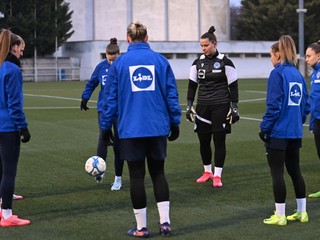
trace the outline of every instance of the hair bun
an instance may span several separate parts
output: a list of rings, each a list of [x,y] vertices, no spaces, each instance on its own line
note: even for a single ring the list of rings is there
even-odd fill
[[[117,44],[117,38],[111,38],[110,40],[110,44]]]
[[[209,32],[213,34],[215,31],[215,27],[213,26],[211,26],[208,31]]]

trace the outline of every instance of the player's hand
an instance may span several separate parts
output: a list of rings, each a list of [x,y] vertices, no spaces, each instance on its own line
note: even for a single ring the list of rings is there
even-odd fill
[[[102,131],[101,134],[103,136],[101,136],[104,141],[105,141],[107,146],[113,146],[114,139],[113,134],[111,130],[110,128],[110,130]]]
[[[20,139],[22,143],[26,143],[30,141],[31,135],[28,129],[29,128],[24,128],[20,130]]]
[[[261,130],[260,130],[259,134],[258,132],[260,139],[264,142],[270,142],[270,138],[268,134],[265,132]]]
[[[176,126],[172,125],[170,129],[170,135],[168,136],[168,140],[171,141],[172,141],[176,140],[179,136],[180,133],[179,126]]]
[[[84,99],[81,100],[80,109],[85,111],[89,110],[89,106],[88,108],[87,105],[88,100]]]
[[[233,124],[239,121],[240,119],[238,108],[238,106],[236,102],[232,102],[231,107],[229,110],[228,114],[227,115],[226,120],[228,120],[230,124]]]
[[[187,121],[189,121],[193,123],[195,121],[196,113],[193,107],[194,106],[187,106],[186,109],[186,117]]]

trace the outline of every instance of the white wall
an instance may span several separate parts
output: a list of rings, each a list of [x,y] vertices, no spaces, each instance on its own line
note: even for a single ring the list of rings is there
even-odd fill
[[[229,54],[237,70],[239,78],[267,78],[272,68],[269,55],[269,50],[273,42],[232,41],[223,41],[218,43],[218,50],[222,53]],[[177,79],[187,79],[191,65],[199,53],[201,54],[200,46],[198,41],[186,42],[155,42],[153,41],[149,43],[152,49],[163,54],[172,54],[174,58],[168,59],[171,65]],[[85,80],[89,79],[95,67],[102,59],[100,54],[105,53],[105,48],[108,43],[107,41],[84,41],[82,42],[69,42],[63,45],[61,51],[63,56],[66,56],[74,58],[79,58],[81,62],[81,80]],[[128,45],[126,41],[119,41],[120,49],[122,53],[126,52]],[[186,59],[180,59],[176,58],[176,54],[186,54]],[[257,57],[252,57],[253,53]]]
[[[126,40],[126,29],[128,24],[138,20],[147,26],[149,35],[149,40],[154,41],[197,41],[201,35],[208,30],[211,25],[215,25],[218,39],[223,40],[229,40],[229,0],[64,0],[70,4],[70,8],[73,12],[72,17],[72,21],[74,33],[68,41],[70,42],[79,41],[89,41],[106,40],[115,37],[121,40]]]
[[[267,77],[272,67],[268,56],[261,58],[261,53],[268,54],[272,42],[245,42],[228,41],[230,35],[229,0],[65,0],[70,3],[70,8],[73,12],[72,22],[75,33],[61,49],[60,56],[65,57],[79,58],[81,63],[81,80],[89,79],[94,68],[101,60],[101,53],[105,53],[105,48],[111,38],[115,37],[119,40],[121,52],[127,51],[126,32],[127,25],[133,21],[139,20],[147,26],[150,44],[153,49],[158,52],[172,54],[173,58],[169,60],[177,79],[184,79],[188,78],[189,69],[193,61],[201,51],[199,44],[200,36],[207,31],[214,24],[218,43],[218,50],[223,53],[231,54],[231,58],[235,65],[240,78],[246,78]],[[187,54],[186,59],[177,59],[175,55],[181,53]],[[257,57],[246,58],[246,54],[257,54]]]

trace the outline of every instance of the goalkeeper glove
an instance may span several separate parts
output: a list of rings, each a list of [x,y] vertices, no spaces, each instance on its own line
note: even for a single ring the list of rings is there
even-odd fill
[[[186,117],[187,121],[193,122],[195,121],[196,113],[193,107],[193,102],[189,100],[188,99],[186,110]]]
[[[226,120],[228,120],[230,124],[233,124],[239,121],[240,118],[238,110],[238,104],[236,102],[232,102],[231,105],[231,107],[227,115]]]
[[[85,111],[89,110],[89,107],[87,107],[87,103],[89,101],[83,98],[82,99],[80,106],[80,109]]]

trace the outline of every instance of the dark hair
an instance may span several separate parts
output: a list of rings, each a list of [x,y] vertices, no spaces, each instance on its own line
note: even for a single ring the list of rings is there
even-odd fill
[[[201,39],[203,39],[208,38],[210,42],[216,43],[217,41],[217,39],[214,33],[215,31],[215,27],[213,26],[211,26],[208,31],[209,32],[204,33],[201,37]]]
[[[0,34],[0,66],[1,66],[10,51],[11,47],[11,31],[7,29],[1,29]]]
[[[318,41],[313,43],[308,46],[308,48],[310,48],[315,51],[316,54],[320,53],[320,40],[318,40]]]
[[[147,28],[143,24],[138,21],[135,22],[130,24],[129,24],[127,28],[127,34],[131,39],[134,42],[144,42],[147,35]]]
[[[120,50],[118,45],[117,42],[117,38],[112,38],[111,37],[110,42],[107,46],[106,48],[106,52],[109,56],[110,55],[120,54]]]
[[[274,43],[271,47],[272,51],[276,53],[280,51],[279,48],[279,42]]]
[[[11,35],[11,47],[15,46],[16,45],[20,46],[21,44],[25,44],[24,40],[18,35],[13,33]]]

